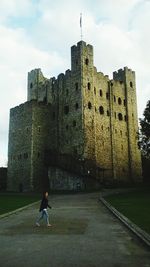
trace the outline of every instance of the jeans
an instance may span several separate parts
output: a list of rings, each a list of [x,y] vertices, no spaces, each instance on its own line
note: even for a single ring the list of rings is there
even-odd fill
[[[47,224],[49,224],[49,216],[47,210],[48,209],[43,209],[41,212],[40,216],[37,220],[37,223],[39,223],[41,219],[45,218],[44,217],[45,215]]]

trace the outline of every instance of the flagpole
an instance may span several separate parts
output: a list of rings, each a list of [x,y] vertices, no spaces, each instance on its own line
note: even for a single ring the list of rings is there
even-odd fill
[[[81,33],[80,31],[81,37],[81,41],[83,37],[82,26],[82,13],[80,13],[80,29]]]

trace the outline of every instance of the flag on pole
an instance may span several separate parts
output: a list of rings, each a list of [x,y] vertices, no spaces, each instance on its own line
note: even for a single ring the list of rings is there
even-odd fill
[[[82,13],[80,13],[80,28],[82,28]]]
[[[83,37],[82,30],[82,13],[80,13],[80,25],[81,37],[81,41]]]

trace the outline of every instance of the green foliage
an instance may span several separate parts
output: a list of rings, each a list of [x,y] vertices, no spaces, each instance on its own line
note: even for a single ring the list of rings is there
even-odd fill
[[[140,131],[140,135],[139,138],[140,136],[139,144],[141,148],[143,156],[148,157],[146,158],[150,158],[150,99],[147,103],[146,107],[143,114],[144,116],[144,118],[142,119],[140,119],[140,123],[141,127]]]
[[[142,156],[142,163],[143,175],[143,179],[144,183],[148,184],[146,185],[150,184],[150,156],[149,158],[147,157]]]
[[[150,189],[143,189],[143,190],[121,194],[119,194],[111,196],[106,197],[106,200],[110,202],[116,209],[128,218],[134,223],[136,224],[144,230],[148,232],[150,235]]]

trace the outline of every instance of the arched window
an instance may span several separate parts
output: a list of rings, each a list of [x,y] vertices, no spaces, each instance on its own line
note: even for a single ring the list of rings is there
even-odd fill
[[[109,94],[110,93],[106,92],[106,99],[109,99]]]
[[[75,83],[75,88],[77,92],[78,89],[78,83]]]
[[[78,103],[75,104],[75,109],[77,110],[79,107]]]
[[[69,106],[67,105],[68,106],[64,106],[64,113],[67,114],[69,113]]]
[[[118,104],[121,105],[122,103],[122,101],[120,97],[118,99]]]
[[[103,93],[101,89],[99,91],[100,96],[102,97]]]
[[[76,125],[76,121],[74,119],[73,123],[73,127],[77,126]]]
[[[96,88],[94,86],[94,93],[96,96]]]
[[[92,107],[92,106],[91,102],[88,102],[88,108],[91,109]]]
[[[89,81],[87,85],[88,89],[89,91],[91,89],[91,85]]]
[[[110,116],[110,113],[108,109],[107,112],[107,116]]]
[[[55,110],[52,115],[52,119],[55,120]]]
[[[133,84],[131,80],[130,83],[130,87],[133,87]]]
[[[24,153],[24,158],[27,159],[28,157],[28,153]]]
[[[88,65],[89,63],[89,59],[87,57],[85,60],[85,64]]]
[[[43,98],[43,102],[46,102],[47,99],[46,96]]]
[[[100,114],[104,114],[104,110],[103,106],[100,106],[99,109]]]
[[[33,87],[33,83],[31,81],[30,85],[30,89],[34,88]]]
[[[120,120],[124,119],[123,118],[121,113],[118,113],[118,119]]]
[[[124,98],[124,106],[126,106],[126,100]]]

